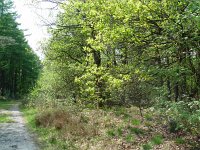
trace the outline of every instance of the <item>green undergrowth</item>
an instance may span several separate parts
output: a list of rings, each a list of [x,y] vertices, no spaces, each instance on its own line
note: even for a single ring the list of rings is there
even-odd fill
[[[9,110],[13,105],[14,103],[15,105],[15,102],[10,100],[3,100],[5,99],[2,100],[1,98],[0,103],[0,111],[3,110]],[[9,114],[5,113],[0,113],[0,123],[12,123],[15,122],[11,119]]]
[[[146,143],[147,144],[142,145],[143,150],[151,150],[155,147],[154,146],[158,145],[162,145],[164,141],[163,137],[160,135],[154,135],[156,136],[152,137],[152,139]]]
[[[0,109],[2,109],[7,110],[11,108],[13,104],[17,103],[16,102],[12,100],[3,100],[5,99],[1,100],[0,98]]]
[[[174,141],[178,144],[185,144],[187,142],[181,137],[179,137]]]
[[[169,127],[167,124],[166,120],[162,120],[159,116],[159,114],[155,114],[155,112],[144,110],[144,117],[140,117],[140,113],[136,107],[127,108],[101,109],[97,109],[72,107],[65,106],[67,107],[44,108],[40,109],[30,108],[26,108],[22,110],[29,126],[33,131],[37,133],[39,140],[42,144],[44,150],[52,150],[57,149],[62,150],[69,149],[126,149],[127,147],[134,150],[134,148],[147,150],[152,149],[159,147],[164,147],[171,143],[180,148],[184,148],[184,144],[178,144],[184,141],[177,139],[176,134],[174,137],[169,134]]]
[[[37,125],[37,121],[36,118],[41,114],[39,110],[34,108],[23,108],[22,111],[28,126],[30,130],[31,130],[36,133],[38,138],[38,142],[39,142],[42,149],[45,150],[51,150],[60,149],[60,150],[64,149],[68,149],[74,147],[71,143],[67,141],[62,139],[60,130],[57,130],[55,127],[47,126],[46,127],[40,126]],[[47,123],[48,125],[48,122],[44,122]],[[44,111],[43,112],[44,114]]]
[[[159,145],[163,143],[163,139],[162,135],[158,135],[154,136],[151,140],[151,143],[154,145]]]

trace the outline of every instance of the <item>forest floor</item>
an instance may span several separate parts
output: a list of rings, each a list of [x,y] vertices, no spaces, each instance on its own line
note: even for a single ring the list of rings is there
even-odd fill
[[[39,149],[36,143],[35,142],[32,134],[30,134],[25,126],[25,122],[24,121],[21,113],[19,110],[19,104],[15,102],[5,101],[7,100],[1,100],[0,103],[0,150],[37,150]]]
[[[143,117],[141,116],[138,107],[133,107],[127,108],[121,107],[105,109],[82,108],[74,106],[65,106],[61,105],[48,108],[40,108],[26,107],[21,109],[23,114],[19,111],[19,103],[8,101],[0,101],[0,150],[39,150],[38,141],[40,144],[40,149],[45,150],[200,150],[200,143],[199,138],[181,130],[175,133],[171,133],[169,125],[165,116],[163,116],[155,111],[149,110],[143,110]],[[25,117],[29,130],[26,127],[25,121],[22,116]],[[37,143],[33,133],[34,131],[37,135]],[[29,132],[31,128],[32,132]]]
[[[137,107],[125,108],[101,109],[94,109],[73,107],[73,106],[68,107],[58,106],[60,107],[44,108],[37,109],[33,108],[24,109],[23,112],[31,128],[39,135],[39,139],[43,144],[45,150],[75,150],[73,149],[82,150],[153,150],[200,150],[200,146],[195,136],[192,136],[191,133],[186,133],[182,131],[175,133],[171,133],[169,127],[166,117],[157,114],[153,111],[143,111],[143,117],[140,116],[140,113]]]

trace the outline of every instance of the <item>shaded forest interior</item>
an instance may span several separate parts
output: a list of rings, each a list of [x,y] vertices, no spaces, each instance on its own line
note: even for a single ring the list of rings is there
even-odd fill
[[[18,16],[13,10],[13,5],[12,1],[2,0],[0,2],[0,96],[11,98],[19,98],[28,93],[31,87],[33,87],[37,79],[39,73],[39,69],[41,68],[40,62],[38,57],[32,50],[25,39],[23,31],[19,29],[19,25],[16,21]]]

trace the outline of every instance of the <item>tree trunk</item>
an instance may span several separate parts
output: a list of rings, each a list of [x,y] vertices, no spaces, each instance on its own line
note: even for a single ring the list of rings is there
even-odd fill
[[[175,96],[175,102],[177,102],[179,97],[179,86],[177,81],[175,84],[174,90]]]
[[[97,66],[98,67],[102,66],[101,65],[101,55],[99,51],[93,51],[93,54],[94,62]]]

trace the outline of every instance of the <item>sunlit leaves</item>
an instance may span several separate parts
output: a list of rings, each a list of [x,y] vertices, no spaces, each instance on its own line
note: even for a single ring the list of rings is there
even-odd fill
[[[56,67],[57,71],[62,68],[59,74],[77,88],[72,88],[75,93],[82,99],[87,100],[93,103],[110,100],[113,95],[115,100],[120,100],[127,84],[129,88],[133,87],[137,90],[140,89],[145,91],[145,87],[149,82],[155,88],[163,88],[164,92],[171,94],[171,98],[181,98],[181,95],[187,95],[191,92],[189,87],[192,86],[197,89],[196,83],[197,77],[199,59],[197,59],[199,34],[198,9],[198,2],[185,0],[174,0],[170,1],[164,0],[159,1],[155,0],[150,1],[138,0],[94,0],[89,0],[85,1],[78,0],[71,1],[61,6],[62,10],[58,16],[56,24],[56,28],[51,30],[52,36],[45,49],[47,56],[47,62],[58,63],[60,67]],[[179,88],[177,93],[173,92],[175,87]],[[135,83],[138,83],[138,87],[131,86]],[[71,71],[67,68],[73,68]],[[62,65],[66,67],[64,70]],[[127,94],[131,95],[131,92]],[[141,95],[141,93],[136,94]]]

